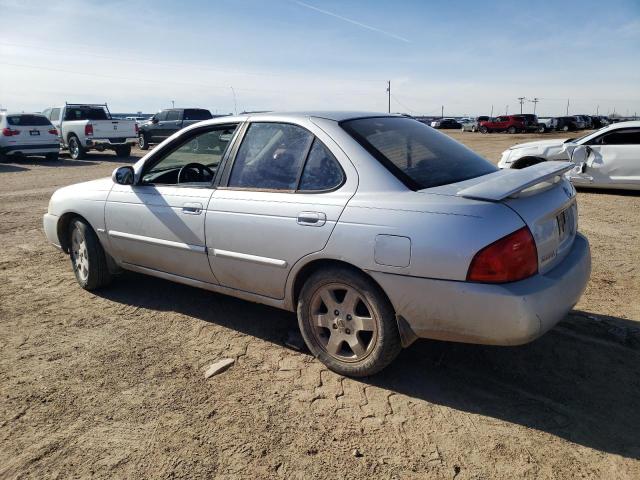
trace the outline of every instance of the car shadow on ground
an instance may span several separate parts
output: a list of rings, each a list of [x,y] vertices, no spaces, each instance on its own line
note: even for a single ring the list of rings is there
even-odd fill
[[[640,196],[640,190],[630,190],[614,189],[592,188],[587,188],[576,186],[576,191],[583,193],[595,194],[606,195],[629,196]]]
[[[458,410],[510,422],[545,432],[600,451],[640,459],[640,368],[640,322],[575,311],[554,329],[531,344],[517,347],[493,347],[421,340],[402,352],[398,359],[378,375],[358,380],[400,394]],[[296,318],[292,313],[137,274],[125,273],[111,287],[100,292],[103,297],[116,302],[161,311],[173,311],[257,337],[284,347],[288,334],[297,328]]]
[[[13,164],[0,163],[0,173],[4,173],[15,172],[30,170],[29,168],[28,168]]]

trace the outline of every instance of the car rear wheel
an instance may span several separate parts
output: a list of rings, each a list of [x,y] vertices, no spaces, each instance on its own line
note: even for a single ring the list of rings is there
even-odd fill
[[[129,157],[131,153],[131,148],[130,144],[125,146],[120,146],[115,148],[115,152],[118,157]]]
[[[147,138],[144,134],[140,134],[138,140],[138,147],[142,150],[148,150],[149,148],[149,143]]]
[[[517,131],[516,127],[514,126],[510,126],[507,131],[510,134],[515,134]]]
[[[78,138],[74,135],[69,138],[68,145],[71,158],[75,160],[84,158],[86,155],[86,150],[82,146]]]
[[[91,291],[107,285],[111,280],[111,275],[108,269],[105,253],[94,231],[88,223],[81,219],[71,220],[69,233],[70,243],[69,249],[71,262],[77,282],[83,289]]]
[[[570,126],[567,125],[563,126],[562,130],[565,132],[568,132],[569,131],[569,127]]]
[[[544,125],[539,125],[537,129],[538,133],[545,133],[546,130]]]
[[[297,310],[300,329],[303,337],[312,354],[330,369],[342,375],[358,377],[370,375],[378,372],[388,365],[397,356],[401,349],[401,343],[393,308],[385,295],[376,284],[362,274],[352,270],[333,268],[315,273],[305,283],[301,292]]]

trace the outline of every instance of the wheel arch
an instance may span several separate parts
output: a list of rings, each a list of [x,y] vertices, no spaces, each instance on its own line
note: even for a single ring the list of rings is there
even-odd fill
[[[410,345],[418,338],[404,318],[397,315],[394,304],[380,284],[366,271],[350,263],[340,260],[328,258],[320,258],[309,261],[299,268],[295,273],[289,289],[289,294],[286,302],[291,310],[296,311],[300,293],[307,279],[316,272],[325,268],[343,268],[362,275],[369,280],[379,291],[389,303],[394,312],[402,346],[405,348]]]
[[[66,253],[70,253],[70,243],[69,226],[74,219],[77,218],[82,220],[88,224],[93,230],[93,227],[87,219],[81,215],[75,212],[67,212],[60,216],[57,223],[57,233],[61,248]]]
[[[520,158],[511,164],[511,168],[516,169],[521,169],[547,161],[545,158],[533,156],[526,156]]]

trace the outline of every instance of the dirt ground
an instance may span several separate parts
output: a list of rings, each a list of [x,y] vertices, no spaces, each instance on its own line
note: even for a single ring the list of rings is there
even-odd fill
[[[61,160],[51,164],[33,158],[0,165],[0,478],[312,478],[446,478],[450,479],[519,478],[640,479],[640,194],[579,192],[580,228],[591,240],[594,271],[588,289],[574,311],[552,331],[528,346],[509,348],[487,347],[422,340],[405,350],[394,364],[373,378],[353,380],[331,373],[306,352],[287,347],[287,336],[297,325],[293,314],[141,275],[124,274],[109,288],[94,295],[77,287],[67,257],[45,243],[40,220],[56,187],[108,175],[115,166],[136,160],[94,153],[84,161]],[[495,162],[504,148],[538,135],[488,135],[456,132],[452,135]],[[237,361],[229,370],[206,381],[202,373],[211,362],[228,356]]]

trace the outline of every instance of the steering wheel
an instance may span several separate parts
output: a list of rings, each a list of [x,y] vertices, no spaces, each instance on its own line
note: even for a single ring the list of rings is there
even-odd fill
[[[212,180],[215,175],[214,171],[205,165],[200,163],[193,162],[185,165],[179,170],[177,181],[178,184],[184,181],[188,181],[187,178],[189,176],[189,172],[194,172],[192,171],[197,170],[199,178],[191,181],[198,181],[203,179],[206,171],[210,175]]]

